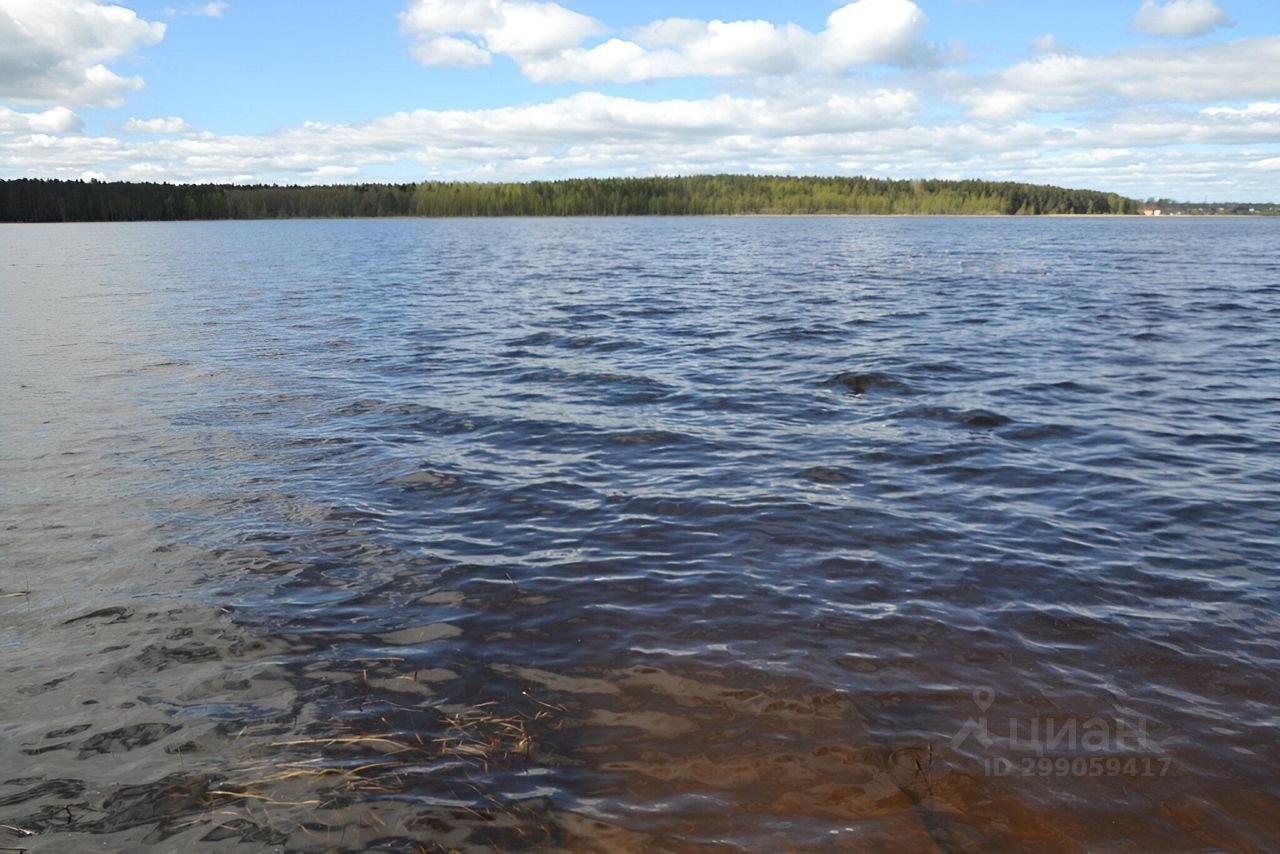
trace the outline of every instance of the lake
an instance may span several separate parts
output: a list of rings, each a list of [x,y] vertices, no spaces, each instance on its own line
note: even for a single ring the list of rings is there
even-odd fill
[[[1280,219],[673,218],[311,221],[0,226],[0,653],[0,846],[38,851],[209,848],[415,851],[449,847],[642,849],[1185,850],[1268,848],[1280,828]]]

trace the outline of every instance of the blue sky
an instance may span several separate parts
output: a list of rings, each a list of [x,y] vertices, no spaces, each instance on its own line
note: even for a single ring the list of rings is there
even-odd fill
[[[1275,0],[823,0],[708,2],[565,0],[366,0],[359,2],[260,0],[0,0],[0,175],[141,180],[310,183],[438,178],[484,180],[719,172],[987,178],[1087,186],[1146,198],[1280,200],[1280,3]]]

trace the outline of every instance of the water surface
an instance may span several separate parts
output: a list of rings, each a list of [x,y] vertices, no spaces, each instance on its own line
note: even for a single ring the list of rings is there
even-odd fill
[[[832,846],[918,850],[1249,850],[1280,837],[1277,532],[1280,526],[1280,220],[741,219],[293,221],[0,227],[0,473],[0,644],[6,685],[0,712],[0,844],[50,852],[88,846],[418,850],[435,846],[804,849]]]

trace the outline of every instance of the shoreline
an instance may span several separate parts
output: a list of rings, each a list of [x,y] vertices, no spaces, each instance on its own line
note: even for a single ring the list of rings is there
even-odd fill
[[[1207,215],[1185,214],[1156,217],[1137,214],[925,214],[919,213],[897,214],[849,213],[833,212],[829,213],[745,213],[689,214],[613,214],[451,215],[317,216],[174,219],[89,219],[36,221],[0,219],[0,226],[72,225],[81,224],[146,224],[179,223],[320,221],[433,220],[498,220],[502,219],[567,220],[602,219],[621,220],[664,219],[955,219],[975,220],[980,219],[1029,221],[1051,219],[1094,220],[1203,220],[1226,219],[1268,219],[1280,216],[1275,214],[1217,214]]]

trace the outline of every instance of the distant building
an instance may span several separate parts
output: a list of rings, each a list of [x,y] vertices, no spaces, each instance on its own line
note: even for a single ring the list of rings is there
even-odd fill
[[[1143,214],[1147,216],[1163,216],[1163,211],[1159,207],[1149,206],[1144,207]]]

